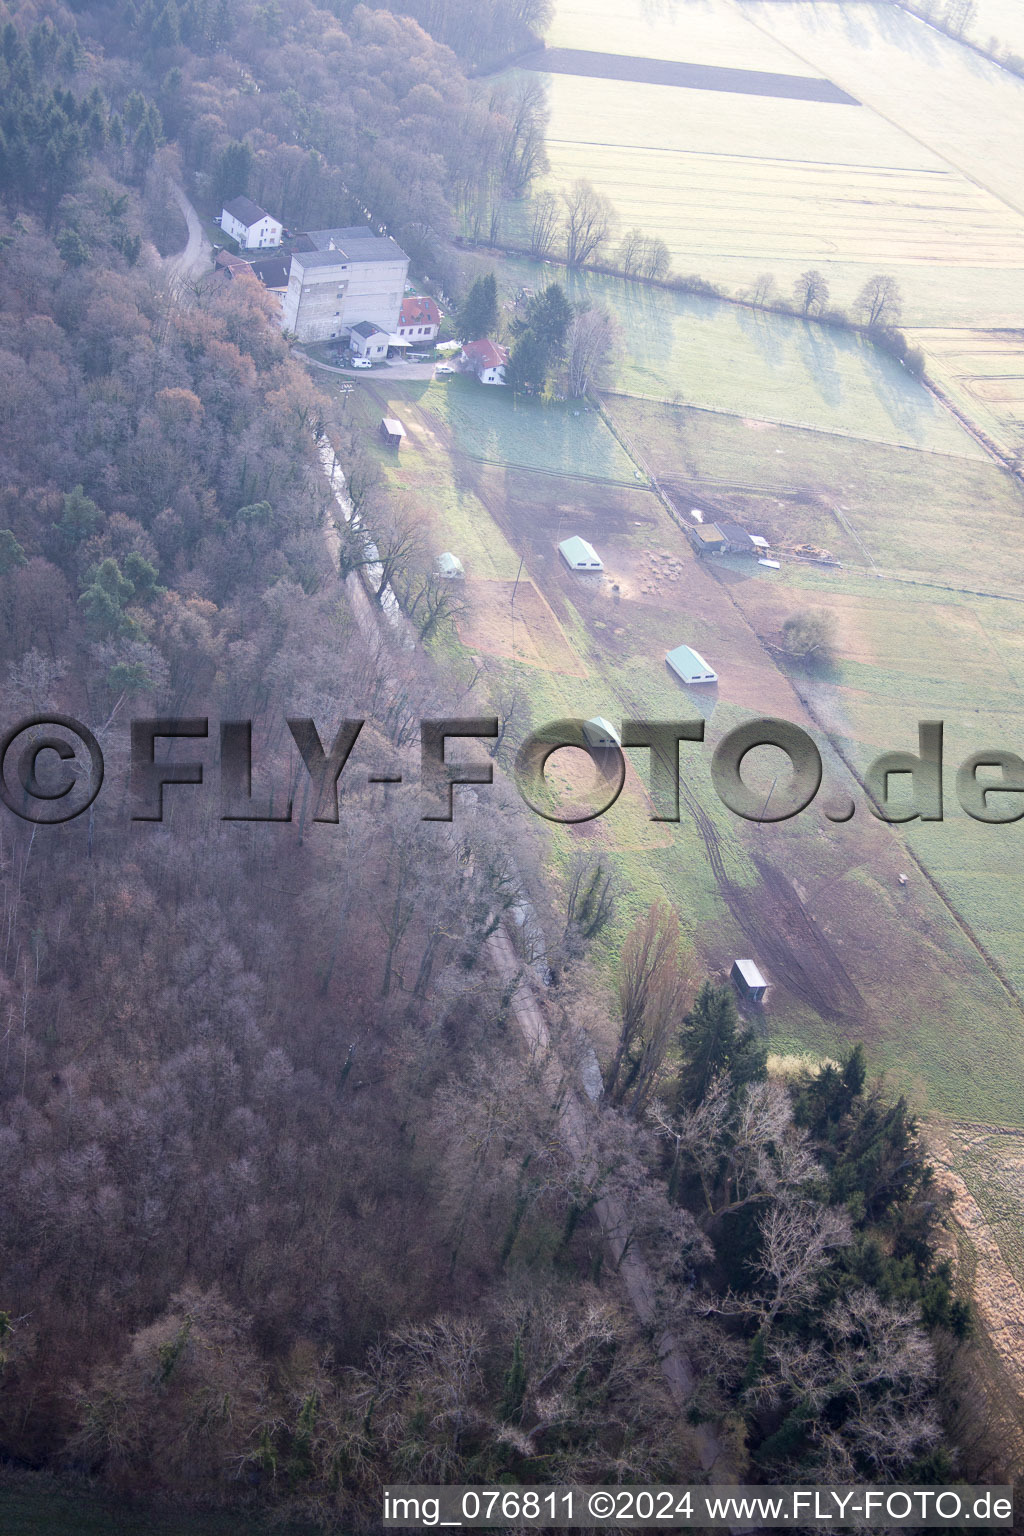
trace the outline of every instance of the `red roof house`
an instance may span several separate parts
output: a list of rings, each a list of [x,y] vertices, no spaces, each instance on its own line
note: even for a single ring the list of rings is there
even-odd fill
[[[488,338],[466,343],[463,347],[461,356],[464,367],[471,369],[482,383],[504,385],[504,371],[509,359],[509,353],[506,348]]]
[[[442,317],[437,305],[432,298],[424,296],[409,296],[402,301],[398,325],[398,335],[402,338],[409,340],[413,346],[432,342],[437,334]]]

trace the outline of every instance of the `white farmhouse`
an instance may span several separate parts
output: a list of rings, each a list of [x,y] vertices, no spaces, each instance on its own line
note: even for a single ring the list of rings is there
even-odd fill
[[[481,383],[492,385],[505,385],[505,368],[509,360],[509,353],[507,349],[487,338],[466,343],[463,347],[461,356],[463,367],[474,372]]]
[[[310,231],[298,238],[292,255],[289,282],[283,304],[282,329],[305,343],[353,335],[357,327],[369,327],[389,338],[396,333],[410,259],[391,237],[375,235],[367,226]],[[360,331],[356,347],[361,353],[366,331]]]
[[[241,196],[224,205],[220,220],[222,231],[236,241],[240,249],[271,249],[280,246],[283,234],[283,225],[247,196]]]

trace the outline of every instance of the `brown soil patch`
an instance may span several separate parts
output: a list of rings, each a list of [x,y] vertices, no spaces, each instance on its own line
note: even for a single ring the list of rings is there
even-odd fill
[[[466,580],[468,611],[458,624],[459,638],[465,646],[488,655],[517,660],[527,665],[576,677],[587,677],[588,672],[570,646],[552,609],[531,581],[524,578],[518,582],[491,580]],[[513,590],[515,594],[514,610],[512,603]]]

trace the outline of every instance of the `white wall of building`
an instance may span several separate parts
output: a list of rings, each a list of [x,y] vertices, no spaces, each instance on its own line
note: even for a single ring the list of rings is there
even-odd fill
[[[267,215],[256,224],[248,227],[224,209],[221,218],[221,227],[242,249],[270,249],[278,247],[281,243],[283,232],[283,227],[280,222]]]
[[[339,259],[337,263],[304,265],[303,253],[294,253],[292,259],[289,283],[283,305],[282,328],[305,343],[347,335],[350,327],[364,320],[377,325],[389,335],[396,331],[409,263],[406,257],[391,261],[352,262]]]

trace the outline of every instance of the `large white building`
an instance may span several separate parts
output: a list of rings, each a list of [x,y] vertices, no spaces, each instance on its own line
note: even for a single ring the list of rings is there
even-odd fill
[[[247,196],[240,196],[225,205],[222,211],[220,222],[222,230],[234,240],[241,249],[272,249],[280,246],[283,234],[283,225]]]
[[[376,235],[366,226],[344,228],[312,231],[299,237],[292,255],[290,274],[282,311],[282,329],[304,343],[351,335],[355,327],[365,325],[378,328],[389,337],[396,336],[410,259],[391,237]]]

